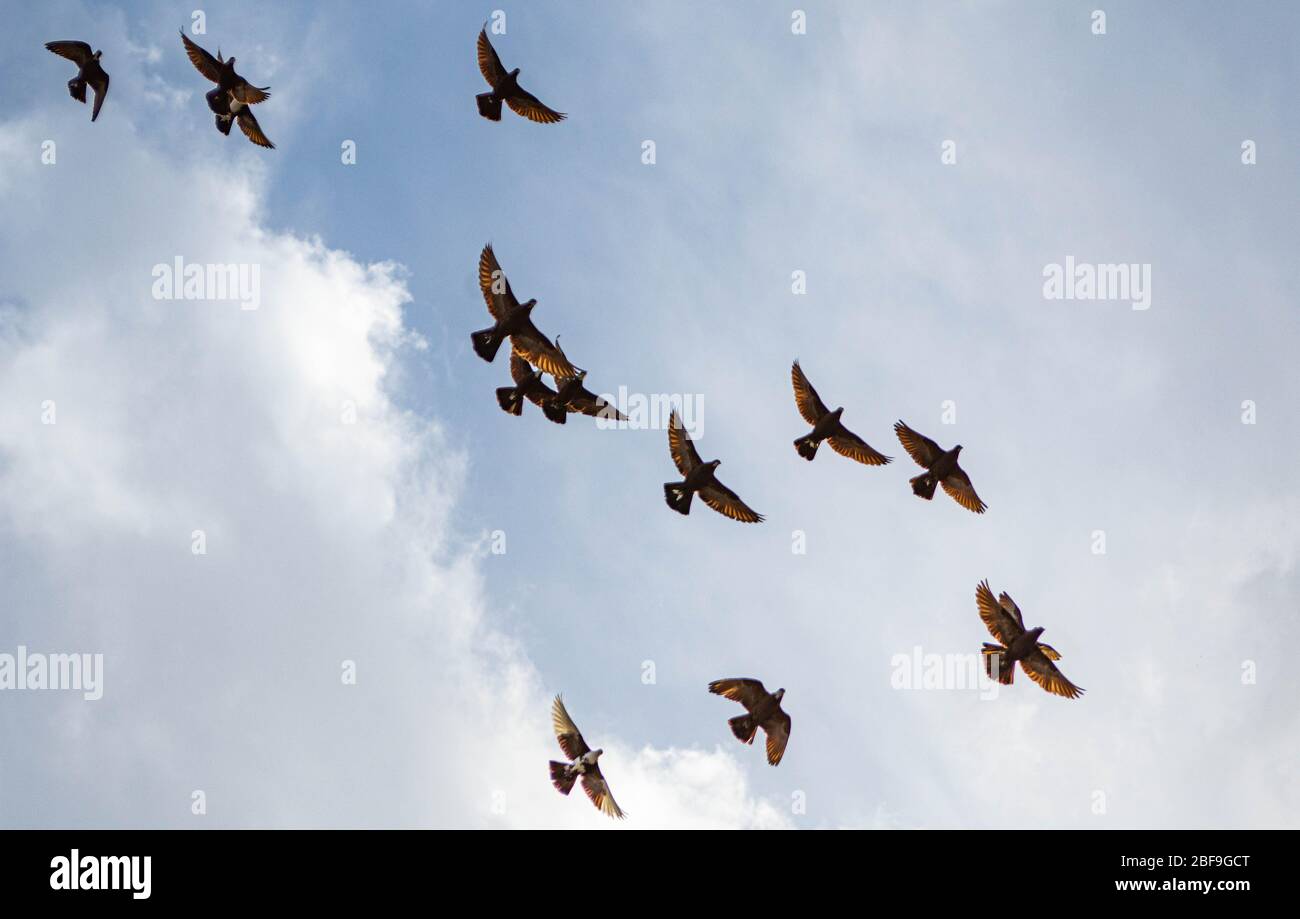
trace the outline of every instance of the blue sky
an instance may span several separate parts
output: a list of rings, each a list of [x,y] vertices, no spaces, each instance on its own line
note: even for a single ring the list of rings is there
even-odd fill
[[[1299,810],[1297,685],[1283,650],[1297,635],[1295,448],[1297,237],[1296,12],[1280,4],[1106,4],[1107,34],[1093,35],[1090,3],[806,3],[807,35],[790,34],[790,3],[530,3],[511,7],[496,49],[533,92],[571,117],[557,127],[477,117],[473,37],[497,7],[412,4],[212,4],[202,45],[238,56],[241,72],[274,93],[257,111],[275,152],[216,134],[177,34],[193,6],[54,2],[14,17],[0,44],[0,196],[13,219],[0,233],[0,570],[12,591],[8,644],[106,653],[105,699],[0,695],[0,720],[20,743],[0,754],[0,819],[15,825],[604,825],[584,802],[561,800],[545,783],[548,696],[562,690],[636,826],[1295,826]],[[478,249],[491,240],[510,279],[598,390],[690,394],[705,407],[701,452],[768,522],[746,528],[699,508],[684,519],[664,508],[660,484],[674,477],[663,431],[609,431],[500,413],[492,394],[508,374],[471,353],[467,333],[488,323],[474,279]],[[1076,703],[1049,697],[1023,678],[989,702],[968,691],[891,689],[894,654],[974,652],[985,638],[972,595],[982,577],[1013,595],[1088,694]],[[267,290],[261,311],[147,301],[149,270],[179,253],[191,261],[259,263]],[[703,692],[710,678],[750,674],[789,691],[791,751],[777,771],[729,737],[730,705]],[[828,453],[807,465],[789,446],[803,430],[787,382],[794,357],[846,423],[896,462],[870,470]],[[988,515],[910,495],[911,466],[889,429],[897,417],[962,453]],[[1069,257],[1151,265],[1152,305],[1043,299],[1042,270]],[[114,84],[99,123],[66,95],[70,66],[40,48],[52,38],[84,38],[103,51]],[[188,535],[207,521],[215,549],[196,562]],[[339,430],[339,399],[357,398],[364,423]],[[357,687],[331,680],[343,658],[359,661]],[[203,823],[189,811],[194,788],[214,801]],[[43,400],[57,399],[60,423],[39,425]],[[58,165],[39,165],[43,140],[58,142]],[[339,162],[345,139],[357,142],[357,165]],[[488,552],[493,530],[506,532],[506,554]],[[794,270],[807,272],[807,295],[791,294]],[[105,777],[87,780],[87,749]]]

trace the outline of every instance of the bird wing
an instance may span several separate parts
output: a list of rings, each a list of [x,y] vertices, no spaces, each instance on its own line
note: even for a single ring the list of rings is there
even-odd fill
[[[93,50],[90,45],[83,41],[61,40],[48,42],[45,45],[46,49],[75,63],[80,67],[93,57]]]
[[[601,812],[614,819],[623,819],[625,815],[615,801],[607,783],[597,764],[591,767],[582,775],[582,783],[584,791],[592,802]]]
[[[240,128],[247,138],[253,143],[264,148],[273,149],[275,145],[265,136],[250,108],[244,107],[238,112],[237,119]]]
[[[1059,660],[1062,656],[1053,647],[1045,643],[1038,643],[1038,650],[1042,652],[1049,660],[1054,661]]]
[[[95,99],[92,114],[92,122],[96,120],[101,109],[109,88],[110,79],[108,74],[100,68],[100,73],[103,78],[91,82],[95,95]]]
[[[792,363],[791,377],[792,385],[798,410],[805,421],[814,427],[822,417],[830,412],[822,401],[802,370],[797,359]]]
[[[501,268],[491,245],[487,244],[482,251],[479,260],[479,285],[489,312],[493,318],[499,321],[511,310],[518,307],[519,303],[512,291],[509,282]]]
[[[522,385],[527,383],[528,387],[525,391],[525,396],[538,407],[546,407],[558,394],[539,378],[535,377],[528,361],[516,350],[512,349],[510,364],[510,370],[512,378],[516,384]]]
[[[687,476],[694,467],[700,465],[702,461],[682,423],[674,407],[670,415],[668,434],[669,440],[670,453],[678,470],[683,476]]]
[[[761,681],[751,678],[728,678],[711,681],[708,687],[709,692],[742,704],[746,709],[751,711],[763,700],[769,695]]]
[[[560,746],[566,757],[571,761],[576,760],[590,751],[589,747],[569,715],[563,703],[561,695],[557,695],[553,701],[552,710],[552,720],[553,728]]]
[[[1017,605],[1007,592],[1004,591],[999,594],[998,601],[999,606],[1015,619],[1022,631],[1024,629],[1024,622],[1022,614]]]
[[[505,99],[507,105],[517,114],[534,122],[546,124],[558,123],[567,117],[565,113],[555,111],[544,104],[529,92],[519,89],[516,93],[509,96]]]
[[[715,478],[712,483],[699,490],[700,498],[714,510],[730,518],[741,522],[752,523],[762,522],[764,517],[749,507],[732,491]]]
[[[570,399],[568,410],[596,417],[602,417],[614,420],[626,420],[626,416],[619,412],[617,408],[590,391],[584,386],[580,385],[575,394]]]
[[[247,105],[257,104],[264,101],[270,97],[269,87],[255,87],[245,81],[232,89],[231,93],[241,102]]]
[[[1022,635],[1025,630],[1022,624],[997,602],[986,579],[978,584],[976,592],[977,605],[981,619],[992,636],[1005,646],[1010,647],[1014,641]]]
[[[944,479],[940,483],[947,494],[968,510],[978,514],[983,514],[987,506],[976,493],[968,476],[961,468],[957,467],[953,472]]]
[[[943,452],[941,448],[932,440],[918,433],[899,420],[895,425],[894,429],[900,441],[908,453],[918,465],[928,469]]]
[[[791,726],[791,718],[783,711],[779,711],[765,722],[762,726],[766,734],[766,752],[768,764],[775,766],[779,764],[787,747]]]
[[[878,466],[887,464],[891,462],[891,458],[882,454],[873,448],[858,436],[841,425],[842,433],[829,437],[828,441],[832,449],[839,454],[869,466]]]
[[[500,59],[490,41],[485,28],[480,31],[477,41],[477,59],[480,70],[485,80],[494,87],[504,78],[506,71]]]
[[[1031,679],[1048,692],[1070,699],[1078,698],[1085,691],[1071,683],[1057,668],[1051,659],[1043,653],[1040,647],[1020,661],[1022,668]]]
[[[187,56],[196,69],[206,78],[215,83],[220,83],[222,68],[218,60],[200,46],[192,41],[182,30],[180,33]]]
[[[539,330],[531,321],[527,319],[522,327],[511,334],[512,347],[539,369],[557,379],[576,375],[578,371],[569,361],[562,350]]]
[[[517,349],[512,349],[510,360],[510,371],[513,381],[517,384],[523,384],[530,381],[533,375],[531,366],[527,360],[521,355]]]

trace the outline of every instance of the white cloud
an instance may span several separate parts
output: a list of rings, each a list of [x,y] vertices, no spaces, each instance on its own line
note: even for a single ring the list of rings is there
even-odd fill
[[[13,694],[0,715],[8,738],[0,817],[16,825],[605,825],[585,799],[563,800],[548,784],[549,698],[524,649],[492,625],[482,601],[478,560],[461,547],[449,519],[461,496],[467,458],[450,447],[438,423],[397,405],[404,356],[422,344],[402,320],[409,297],[400,266],[363,263],[316,240],[267,229],[260,221],[262,171],[221,169],[152,152],[134,136],[122,98],[111,122],[67,129],[55,167],[17,156],[3,191],[5,213],[61,214],[30,228],[9,220],[0,231],[0,392],[0,555],[6,559],[8,635],[38,650],[94,651],[105,654],[105,697],[94,704],[52,694]],[[609,747],[609,780],[638,825],[781,825],[773,807],[753,799],[737,760],[722,752],[631,750],[614,725],[583,725]],[[153,300],[151,267],[179,255],[187,262],[250,263],[261,269],[261,309],[245,312],[238,303]],[[36,150],[47,118],[0,125],[7,152]],[[205,792],[208,816],[191,816],[191,792]],[[356,662],[358,685],[341,684],[344,660]],[[195,530],[204,531],[206,555],[191,553]],[[41,423],[46,402],[54,402],[56,424]],[[356,405],[356,424],[342,421],[348,400]],[[496,791],[505,793],[505,812],[493,813]]]

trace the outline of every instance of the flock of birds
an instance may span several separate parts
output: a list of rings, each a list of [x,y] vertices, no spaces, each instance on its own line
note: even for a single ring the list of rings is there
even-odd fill
[[[538,330],[531,317],[537,300],[518,301],[490,243],[481,250],[478,267],[480,288],[494,325],[471,334],[473,351],[490,363],[508,338],[512,385],[496,389],[498,405],[509,414],[521,416],[525,401],[534,403],[551,422],[564,425],[569,414],[582,414],[618,421],[626,417],[584,385],[587,371],[572,365],[559,344]],[[1059,652],[1039,640],[1043,627],[1026,628],[1019,608],[1005,591],[995,597],[986,580],[976,588],[976,605],[982,621],[996,642],[983,644],[982,654],[987,675],[1002,684],[1012,684],[1017,662],[1028,677],[1049,692],[1072,700],[1084,693],[1056,668]],[[713,510],[738,522],[759,523],[765,519],[715,476],[720,460],[703,461],[675,409],[668,424],[669,453],[682,479],[663,484],[665,501],[671,509],[688,516],[695,494]],[[252,143],[273,150],[251,108],[269,98],[269,87],[255,87],[235,71],[235,57],[213,56],[181,32],[182,45],[193,66],[215,86],[205,97],[219,131],[228,136],[235,122]],[[838,454],[867,466],[884,466],[893,461],[842,424],[843,407],[828,409],[796,360],[790,369],[796,409],[812,430],[792,442],[798,455],[811,462],[824,441]],[[766,735],[766,759],[774,767],[781,762],[790,736],[791,718],[781,707],[785,689],[769,692],[757,678],[726,678],[709,683],[709,692],[741,704],[747,712],[729,719],[730,730],[741,743],[752,744],[760,727]],[[549,762],[551,782],[565,796],[579,780],[594,806],[611,817],[624,818],[598,763],[603,750],[590,748],[559,697],[552,704],[552,728],[566,760]],[[925,471],[909,480],[913,493],[930,501],[939,486],[963,508],[980,515],[987,509],[959,462],[962,445],[946,450],[900,420],[893,428],[906,453]],[[507,72],[483,28],[477,37],[477,62],[490,90],[476,96],[478,111],[486,120],[501,121],[503,105],[530,121],[551,125],[567,118],[518,85],[519,67]],[[109,76],[101,66],[102,52],[81,41],[51,41],[44,47],[78,65],[78,74],[67,83],[71,97],[85,104],[87,87],[94,91],[93,122],[98,118],[109,88]],[[555,386],[548,386],[542,375],[550,375]]]

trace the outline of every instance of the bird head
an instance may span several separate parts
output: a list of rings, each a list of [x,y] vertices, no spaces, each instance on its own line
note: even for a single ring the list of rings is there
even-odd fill
[[[523,304],[521,308],[526,311],[530,311],[537,305],[537,301],[535,298],[529,300]]]
[[[593,756],[598,759],[603,754],[604,750],[599,748],[593,751]]]
[[[102,50],[96,50],[93,56],[95,60],[99,60],[102,55]]]
[[[707,464],[712,468],[715,469],[720,465],[721,461],[716,459]]]
[[[841,416],[843,411],[843,407],[837,407],[832,414],[837,417]]]
[[[1029,634],[1031,635],[1034,641],[1038,641],[1037,640],[1045,630],[1044,627],[1035,627],[1034,629],[1030,630]]]
[[[773,695],[776,701],[779,702],[781,701],[785,693],[785,688],[779,688]]]
[[[955,446],[953,450],[954,454],[959,454],[963,448],[961,444]]]
[[[520,68],[516,68],[510,72],[510,77],[517,77],[521,72]]]
[[[229,57],[231,58],[226,59],[225,63],[229,68],[233,68],[236,60],[234,56]]]

